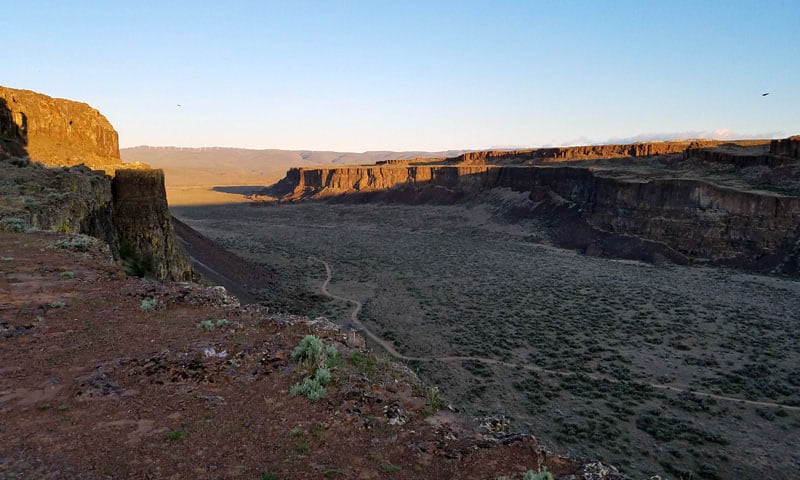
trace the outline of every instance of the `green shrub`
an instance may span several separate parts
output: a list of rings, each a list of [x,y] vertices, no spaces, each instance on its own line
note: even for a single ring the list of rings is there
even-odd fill
[[[291,396],[303,395],[313,401],[317,401],[325,396],[326,392],[324,386],[330,383],[332,379],[332,374],[331,370],[337,367],[342,363],[337,349],[333,346],[324,347],[321,339],[313,335],[306,335],[291,353],[291,358],[302,364],[305,379],[289,388]]]
[[[18,233],[27,231],[30,228],[25,220],[20,218],[7,217],[0,219],[0,231],[16,232]]]
[[[323,398],[326,393],[325,389],[319,381],[315,378],[307,378],[301,383],[297,383],[290,388],[290,395],[293,396],[303,395],[312,401],[317,401]]]
[[[330,382],[331,378],[331,373],[329,369],[324,367],[319,367],[316,371],[314,375],[314,379],[322,385],[326,385]]]
[[[447,408],[444,400],[441,396],[440,391],[436,386],[428,388],[428,397],[431,409],[435,412]]]
[[[225,319],[219,319],[217,320],[206,320],[199,322],[196,326],[197,329],[200,330],[212,331],[217,328],[224,327],[230,323]]]
[[[47,305],[51,308],[64,308],[66,305],[66,303],[62,301],[54,301],[56,302],[51,302]]]
[[[54,248],[76,251],[86,251],[93,241],[92,237],[81,234],[73,235],[68,238],[59,240],[53,244]]]
[[[301,341],[299,345],[292,351],[291,358],[296,361],[303,363],[311,367],[314,367],[319,364],[322,356],[323,346],[322,340],[313,335],[306,335]]]
[[[156,309],[158,304],[158,303],[157,299],[153,298],[146,298],[141,301],[140,308],[143,311],[152,311]]]
[[[325,364],[328,369],[335,368],[341,366],[343,362],[340,357],[339,353],[335,346],[331,345],[325,348],[326,358]]]
[[[189,433],[185,430],[181,429],[179,430],[175,430],[167,433],[163,435],[165,440],[173,441],[180,440],[184,438],[188,437]]]
[[[523,476],[523,480],[553,480],[553,476],[547,469],[545,466],[542,466],[536,473],[532,470],[528,470]]]

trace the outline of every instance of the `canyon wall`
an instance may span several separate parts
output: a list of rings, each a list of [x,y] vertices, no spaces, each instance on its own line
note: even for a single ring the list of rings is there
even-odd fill
[[[675,254],[660,254],[667,257],[705,259],[767,271],[796,272],[800,243],[800,198],[732,189],[697,180],[659,178],[648,180],[633,180],[604,175],[601,171],[575,166],[408,165],[381,165],[315,169],[292,169],[278,186],[286,192],[285,200],[305,198],[351,198],[358,201],[374,199],[412,202],[461,199],[496,187],[529,193],[532,211],[551,217],[553,224],[562,224],[561,233],[565,243],[585,249],[600,240],[610,245],[609,235],[616,236],[618,245],[623,237],[658,243]],[[587,225],[592,230],[585,241],[570,244]],[[624,254],[619,247],[614,247],[614,255]]]
[[[96,169],[101,169],[108,165],[121,164],[118,143],[118,135],[108,120],[97,110],[84,103],[63,99],[58,99],[27,90],[12,89],[0,86],[0,121],[4,144],[7,136],[13,129],[17,131],[17,136],[24,143],[22,147],[32,159],[48,165],[69,166],[83,164]],[[21,151],[2,146],[7,155],[20,156]]]

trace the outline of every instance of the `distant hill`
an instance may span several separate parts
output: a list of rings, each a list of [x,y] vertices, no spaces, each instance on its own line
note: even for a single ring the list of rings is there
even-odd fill
[[[288,169],[296,167],[312,167],[353,164],[373,164],[378,161],[424,157],[447,157],[461,155],[465,150],[455,150],[434,152],[412,151],[401,152],[381,151],[374,151],[359,153],[347,152],[266,149],[262,150],[214,147],[206,148],[158,147],[140,146],[119,150],[124,162],[144,162],[155,168],[165,169],[167,187],[246,185],[264,185],[272,183],[283,177]]]

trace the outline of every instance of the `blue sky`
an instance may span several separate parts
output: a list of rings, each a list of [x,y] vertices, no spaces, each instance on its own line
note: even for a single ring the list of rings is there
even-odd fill
[[[149,145],[218,146],[352,151],[513,147],[690,137],[779,137],[800,133],[800,1],[650,1],[604,0],[454,1],[178,1],[25,1],[4,5],[1,84],[87,102],[105,114],[119,132],[121,146]]]

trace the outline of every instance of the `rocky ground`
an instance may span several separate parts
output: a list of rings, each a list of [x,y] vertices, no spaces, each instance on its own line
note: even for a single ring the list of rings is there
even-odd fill
[[[595,465],[580,473],[576,462],[545,452],[532,437],[504,433],[500,422],[469,421],[445,409],[436,412],[426,391],[408,370],[379,359],[364,349],[362,338],[343,332],[324,319],[310,321],[301,317],[271,314],[256,306],[242,307],[222,289],[184,283],[162,283],[124,276],[103,245],[87,237],[45,233],[0,233],[0,478],[250,478],[273,479],[310,478],[521,478],[525,471],[545,466],[557,476],[578,473],[581,478],[609,478],[608,469]],[[304,375],[290,354],[305,335],[314,334],[340,353],[324,398],[315,402],[288,392]],[[605,470],[603,475],[585,473]]]

